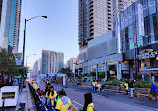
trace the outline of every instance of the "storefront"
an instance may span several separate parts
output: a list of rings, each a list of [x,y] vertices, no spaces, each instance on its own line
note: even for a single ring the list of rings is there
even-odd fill
[[[106,65],[107,71],[107,79],[110,80],[108,79],[113,79],[117,78],[117,61],[109,61],[111,62],[107,62],[107,67]]]
[[[139,73],[141,73],[141,75],[145,75],[147,80],[148,78],[149,80],[149,78],[155,81],[155,80],[158,81],[158,51],[153,48],[146,48],[142,50],[140,50],[138,55],[136,55],[136,57],[138,60],[139,66],[138,64],[139,68]]]
[[[129,79],[130,77],[129,63],[129,61],[125,61],[121,63],[121,68],[122,78],[125,79]]]

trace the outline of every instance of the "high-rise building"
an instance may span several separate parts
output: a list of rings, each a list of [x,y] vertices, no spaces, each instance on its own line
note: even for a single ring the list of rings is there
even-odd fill
[[[41,57],[38,61],[38,73],[41,74],[42,73],[41,69],[42,71],[42,62]]]
[[[19,38],[20,26],[21,10],[21,6],[22,0],[3,0],[2,6],[1,23],[1,27],[0,31],[2,40],[2,44],[1,42],[0,45],[2,45],[2,47],[7,49],[9,53],[16,53],[18,52]]]
[[[121,12],[122,12],[128,7],[132,4],[138,0],[114,0],[113,4],[114,2],[113,6],[114,4],[113,8],[114,6],[114,14],[113,12],[114,17],[113,22],[114,22]]]
[[[75,72],[75,68],[76,60],[78,60],[74,57],[72,58],[71,59],[67,61],[67,68],[70,68],[70,71],[71,69],[74,74]]]
[[[50,58],[52,58],[50,56],[52,51],[46,50],[42,50],[42,73],[51,73],[50,70],[51,65],[50,67],[50,60],[51,62]]]
[[[50,73],[48,74],[52,73],[56,73],[59,72],[60,69],[63,68],[64,62],[64,54],[60,52],[51,51],[47,50],[42,50],[42,73]]]
[[[58,52],[57,53],[57,72],[59,72],[64,66],[64,53]]]
[[[1,26],[1,21],[2,9],[3,0],[0,0],[0,24]],[[0,36],[0,49],[3,45],[3,38],[4,37]]]
[[[33,66],[33,76],[37,76],[38,72],[38,60],[36,60]]]
[[[79,27],[78,32],[79,42],[78,42],[81,49],[85,47],[87,45],[88,41],[97,37],[105,33],[109,30],[111,30],[113,29],[113,25],[112,21],[113,17],[113,0],[79,0],[78,5],[79,3],[79,9],[78,18],[79,20],[78,29]]]

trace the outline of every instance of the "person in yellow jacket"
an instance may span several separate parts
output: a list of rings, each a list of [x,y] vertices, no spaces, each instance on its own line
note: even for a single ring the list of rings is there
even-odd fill
[[[35,90],[37,90],[39,87],[37,83],[38,82],[34,83],[32,84],[34,85],[32,85]]]
[[[64,90],[63,90],[59,92],[60,99],[58,100],[55,108],[55,111],[68,111],[69,108],[71,104],[72,104],[70,99],[66,96],[66,94]]]
[[[96,80],[93,80],[92,85],[92,91],[95,91],[95,88],[97,84],[98,83],[94,81]]]
[[[46,84],[50,84],[49,78],[48,80],[47,78]]]
[[[83,111],[94,111],[94,105],[92,101],[92,94],[90,93],[86,93],[88,94],[84,94],[85,102],[83,109]]]
[[[125,84],[124,84],[126,92],[126,95],[128,95],[128,82],[127,79]]]
[[[45,98],[46,96],[46,101],[47,103],[46,104],[50,110],[53,106],[54,108],[54,99],[55,101],[57,94],[55,90],[54,92],[54,87],[52,86],[50,86],[48,93],[47,91]]]
[[[97,84],[98,89],[99,93],[102,85],[101,84]]]

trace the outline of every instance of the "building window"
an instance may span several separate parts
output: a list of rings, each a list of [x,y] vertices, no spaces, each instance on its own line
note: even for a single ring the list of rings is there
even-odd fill
[[[126,27],[125,30],[125,49],[128,50],[129,50],[129,41],[128,34],[129,36],[128,31],[128,27]]]
[[[129,25],[128,29],[129,41],[129,49],[133,49],[134,47],[133,43],[134,43],[133,28],[133,24],[132,24],[130,25]]]
[[[145,46],[150,44],[150,34],[149,36],[150,32],[150,27],[149,16],[148,16],[144,18],[144,22],[145,32],[145,37],[143,39],[143,45]],[[138,23],[137,21],[137,25],[138,27]],[[138,31],[137,32],[138,34]]]

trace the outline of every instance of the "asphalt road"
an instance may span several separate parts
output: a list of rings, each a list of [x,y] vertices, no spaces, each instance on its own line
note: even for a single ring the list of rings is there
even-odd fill
[[[53,85],[55,90],[61,89],[63,88],[66,92],[67,95],[71,100],[74,105],[80,109],[82,109],[84,104],[84,94],[90,92],[92,93],[93,97],[93,101],[95,108],[96,111],[154,111],[158,110],[158,102],[156,101],[151,101],[144,97],[136,98],[132,98],[132,99],[127,96],[123,94],[117,94],[113,92],[93,92],[89,89],[85,88],[75,87],[69,86],[66,88],[61,85],[57,84],[51,84]],[[45,88],[45,83],[41,81],[39,85],[42,90],[46,89]]]

